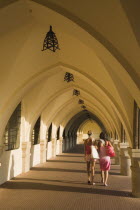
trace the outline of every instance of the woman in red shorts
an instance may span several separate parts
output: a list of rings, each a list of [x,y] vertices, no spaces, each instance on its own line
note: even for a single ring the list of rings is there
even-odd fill
[[[85,140],[84,145],[85,158],[87,165],[88,182],[89,185],[92,181],[93,186],[95,184],[94,181],[95,165],[96,159],[92,158],[91,155],[91,147],[93,143],[92,140],[91,136],[92,134],[91,132],[90,134],[88,133],[89,138]],[[91,178],[90,175],[90,166],[91,168]]]

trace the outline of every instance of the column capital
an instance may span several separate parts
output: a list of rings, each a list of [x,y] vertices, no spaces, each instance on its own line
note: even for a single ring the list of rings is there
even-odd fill
[[[113,141],[114,144],[119,144],[120,141],[116,139],[114,140]]]
[[[60,137],[59,140],[61,143],[63,141],[63,137]]]
[[[45,143],[46,145],[46,139],[40,139],[40,144],[42,147]]]
[[[128,147],[128,150],[131,158],[140,158],[140,149],[135,149]]]
[[[120,143],[120,156],[123,156],[123,158],[129,158],[130,160],[130,156],[128,148],[129,144],[127,143]]]
[[[119,142],[120,148],[120,149],[124,149],[129,147],[129,143],[127,142],[124,143],[124,142],[120,143]]]
[[[31,146],[31,142],[29,141],[24,141],[26,142],[22,142],[22,149],[27,148],[27,146]]]

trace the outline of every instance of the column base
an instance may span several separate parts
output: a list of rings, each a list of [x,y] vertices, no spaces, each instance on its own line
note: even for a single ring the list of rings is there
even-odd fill
[[[132,195],[135,197],[140,198],[140,149],[135,149],[129,148],[129,152],[131,159],[132,164],[131,168],[132,174]]]

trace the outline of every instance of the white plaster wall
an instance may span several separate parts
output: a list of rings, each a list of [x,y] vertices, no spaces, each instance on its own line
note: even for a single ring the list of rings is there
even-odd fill
[[[52,156],[52,142],[50,142],[52,141],[48,142],[47,149],[47,159],[50,159]]]
[[[1,161],[0,174],[0,184],[1,184],[22,173],[22,153],[21,149],[15,149],[17,150],[5,151],[4,151],[1,157]]]
[[[32,167],[40,163],[40,144],[36,144],[38,145],[32,145],[31,150],[31,151],[30,166]]]
[[[56,155],[60,154],[61,149],[60,146],[60,140],[56,140]]]

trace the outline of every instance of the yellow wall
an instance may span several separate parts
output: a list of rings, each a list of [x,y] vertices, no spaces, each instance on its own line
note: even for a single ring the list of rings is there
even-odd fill
[[[92,132],[92,136],[95,138],[99,138],[99,136],[101,132],[102,131],[100,127],[95,121],[89,120],[84,124],[83,124],[82,128],[80,130],[83,134],[85,139],[86,136],[87,138],[87,134],[90,129]]]

